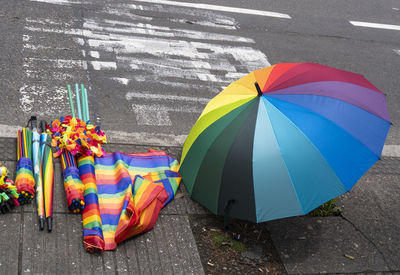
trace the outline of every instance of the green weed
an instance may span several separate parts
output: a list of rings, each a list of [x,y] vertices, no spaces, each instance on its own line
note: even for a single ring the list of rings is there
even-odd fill
[[[215,242],[217,246],[221,247],[225,247],[229,246],[233,248],[235,250],[239,252],[244,252],[246,249],[244,244],[235,240],[228,236],[224,233],[220,232],[213,232],[213,237]]]
[[[311,212],[310,213],[311,216],[323,217],[327,216],[336,215],[340,215],[340,214],[342,210],[335,204],[339,199],[333,199],[329,201],[320,206]]]

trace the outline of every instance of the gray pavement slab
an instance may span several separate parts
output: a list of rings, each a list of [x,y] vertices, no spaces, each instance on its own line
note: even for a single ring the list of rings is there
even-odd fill
[[[0,274],[18,274],[18,260],[19,248],[21,233],[21,215],[14,213],[12,214],[7,214],[7,219],[0,217],[0,238],[1,242],[0,257]]]
[[[310,217],[296,217],[270,222],[268,223],[267,228],[284,264],[286,269],[289,274],[308,274],[331,273],[350,273],[374,271],[388,271],[389,268],[377,248],[367,239],[351,224],[340,217],[326,217],[322,218]],[[346,257],[345,254],[355,258],[354,260]]]
[[[383,272],[400,272],[400,244],[399,229],[400,219],[398,214],[400,210],[400,193],[399,189],[400,179],[400,171],[399,158],[383,158],[364,175],[350,192],[342,196],[337,204],[342,208],[342,217],[312,217],[308,216],[288,218],[282,220],[267,222],[266,226],[270,233],[274,244],[280,254],[283,264],[289,274],[336,273]],[[350,254],[350,258],[345,256]]]
[[[397,174],[380,174],[366,175],[355,187],[352,192],[344,196],[341,202],[343,210],[343,217],[351,223],[379,250],[391,270],[395,270],[400,271],[400,200],[400,165],[397,170]]]

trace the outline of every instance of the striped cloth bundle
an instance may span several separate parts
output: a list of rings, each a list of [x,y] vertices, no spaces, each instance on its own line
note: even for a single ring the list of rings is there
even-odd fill
[[[119,243],[133,236],[151,230],[154,226],[160,210],[173,199],[181,179],[178,173],[179,163],[169,155],[162,151],[149,150],[147,153],[127,154],[116,152],[100,158],[88,156],[78,158],[78,165],[81,179],[85,187],[84,197],[85,201],[85,208],[82,214],[84,243],[88,252],[101,252],[105,250],[114,250]]]

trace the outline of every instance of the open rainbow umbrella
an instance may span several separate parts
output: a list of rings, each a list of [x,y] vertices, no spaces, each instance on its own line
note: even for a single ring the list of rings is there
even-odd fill
[[[257,70],[234,82],[213,99],[208,104],[188,136],[183,147],[181,168],[179,172],[192,198],[205,206],[215,214],[224,215],[255,222],[261,222],[280,218],[305,214],[327,201],[350,190],[358,180],[379,158],[391,123],[386,104],[385,95],[369,82],[361,75],[313,63],[288,63]]]

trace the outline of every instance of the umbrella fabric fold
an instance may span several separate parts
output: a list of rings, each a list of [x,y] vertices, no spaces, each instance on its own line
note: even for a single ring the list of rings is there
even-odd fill
[[[28,129],[24,128],[18,131],[17,138],[17,157],[16,178],[15,185],[17,188],[17,192],[21,194],[19,195],[18,202],[23,205],[31,202],[34,197],[35,191],[35,181],[33,175],[32,152],[31,148],[32,144],[32,132]]]
[[[104,251],[104,242],[102,222],[100,215],[99,201],[98,196],[98,192],[96,184],[96,179],[94,161],[94,156],[79,156],[77,163],[79,170],[80,179],[81,179],[84,186],[84,198],[85,206],[82,213],[83,231],[83,241],[87,251],[92,253]]]
[[[385,140],[391,124],[387,108],[385,95],[361,75],[313,63],[283,63],[255,71],[234,82],[209,102],[190,132],[183,146],[181,167],[179,171],[191,197],[219,216],[228,214],[236,218],[258,222],[305,214],[327,201],[349,191],[359,179],[380,157]]]
[[[88,159],[91,157],[82,157],[77,160],[82,180],[85,185],[85,200],[86,206],[82,215],[84,231],[84,242],[88,251],[96,250],[100,247],[105,250],[112,250],[116,248],[117,244],[128,238],[152,229],[157,219],[160,210],[173,198],[180,183],[180,177],[177,172],[179,165],[177,161],[164,152],[151,150],[146,153],[130,154],[116,153],[108,154],[100,158]]]

